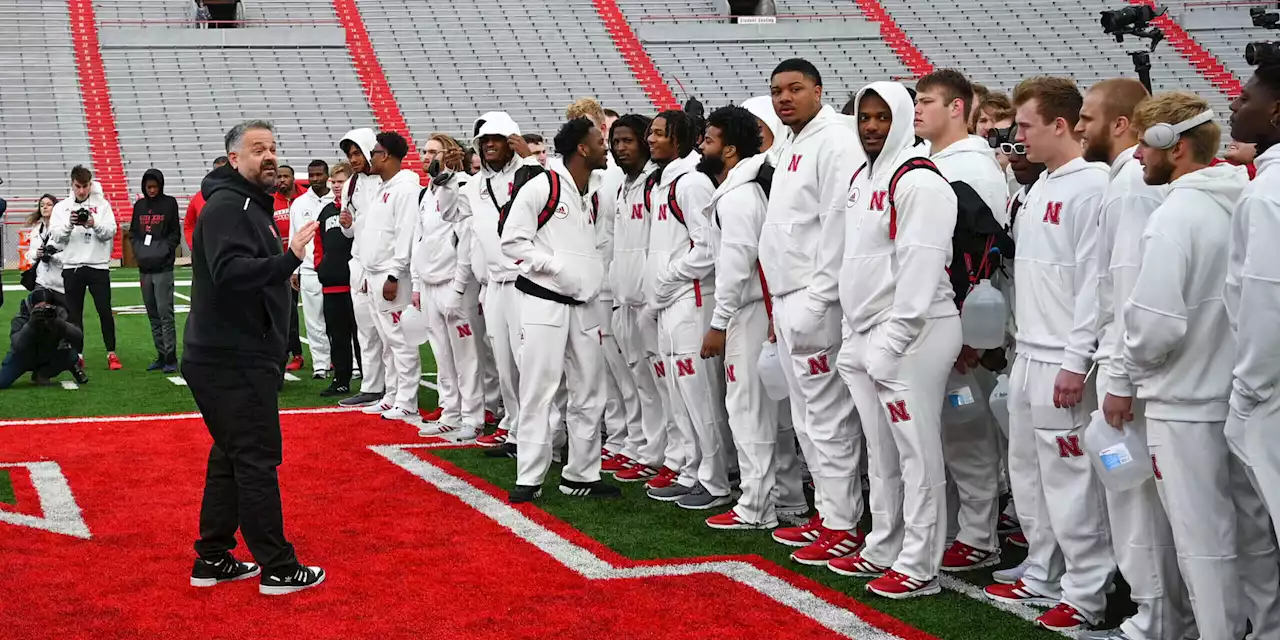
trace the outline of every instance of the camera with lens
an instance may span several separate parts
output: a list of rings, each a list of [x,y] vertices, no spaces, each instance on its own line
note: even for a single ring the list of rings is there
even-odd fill
[[[40,262],[46,263],[50,263],[53,256],[61,251],[55,246],[45,245],[39,259]]]
[[[31,310],[31,321],[40,325],[46,325],[56,318],[57,310],[55,306],[49,305],[35,308]]]
[[[80,226],[87,226],[91,217],[91,212],[86,208],[82,207],[72,213],[76,224]]]
[[[1247,43],[1245,50],[1245,59],[1249,65],[1271,65],[1280,63],[1280,43],[1269,41]],[[1274,12],[1267,12],[1263,7],[1252,7],[1249,12],[1253,26],[1267,29],[1280,30],[1280,13]]]
[[[1148,25],[1150,21],[1158,15],[1153,7],[1149,5],[1135,5],[1116,10],[1101,11],[1101,24],[1106,34],[1111,35],[1134,33]]]

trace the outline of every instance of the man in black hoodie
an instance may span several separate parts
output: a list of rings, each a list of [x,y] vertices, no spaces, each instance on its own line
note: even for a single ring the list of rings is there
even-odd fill
[[[311,221],[292,234],[285,253],[273,217],[273,197],[266,191],[276,180],[276,147],[271,123],[253,119],[237,125],[226,134],[225,143],[230,163],[205,176],[201,190],[206,200],[193,237],[192,307],[185,330],[182,371],[213,439],[200,518],[200,538],[190,584],[201,587],[261,575],[260,594],[281,596],[320,584],[326,576],[321,568],[301,566],[285,537],[277,473],[282,457],[278,403],[292,300],[289,281],[319,225]],[[238,528],[259,566],[240,562],[231,553]]]
[[[174,319],[174,265],[177,248],[183,242],[176,198],[163,194],[164,176],[159,170],[151,168],[144,173],[142,184],[143,196],[134,203],[130,232],[133,254],[140,272],[142,292],[158,357],[146,370],[153,371],[162,369],[166,373],[177,372],[176,335]]]

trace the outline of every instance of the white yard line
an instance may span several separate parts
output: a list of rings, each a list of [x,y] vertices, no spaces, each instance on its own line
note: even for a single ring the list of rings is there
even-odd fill
[[[202,418],[200,413],[172,413],[163,414],[60,418],[48,418],[0,420],[0,427],[75,425],[96,424],[118,422],[143,422],[157,420],[181,420]],[[312,415],[336,413],[351,413],[360,411],[362,407],[323,407],[303,409],[287,409],[279,411],[281,416],[294,415]]]
[[[64,390],[75,390],[79,389],[78,384],[73,381],[65,380],[60,382],[61,386]]]
[[[170,382],[176,386],[188,386],[184,378],[180,376],[172,376],[167,378]]]

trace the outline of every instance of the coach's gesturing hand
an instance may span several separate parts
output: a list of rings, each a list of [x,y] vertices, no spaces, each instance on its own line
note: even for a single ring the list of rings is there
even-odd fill
[[[319,225],[318,221],[313,221],[307,223],[291,235],[289,245],[290,249],[300,260],[304,258],[307,245],[314,239]]]

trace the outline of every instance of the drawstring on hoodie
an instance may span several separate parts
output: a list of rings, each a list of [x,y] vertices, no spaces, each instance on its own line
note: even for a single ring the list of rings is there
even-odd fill
[[[248,208],[250,203],[250,198],[246,197],[242,211],[247,211]]]

